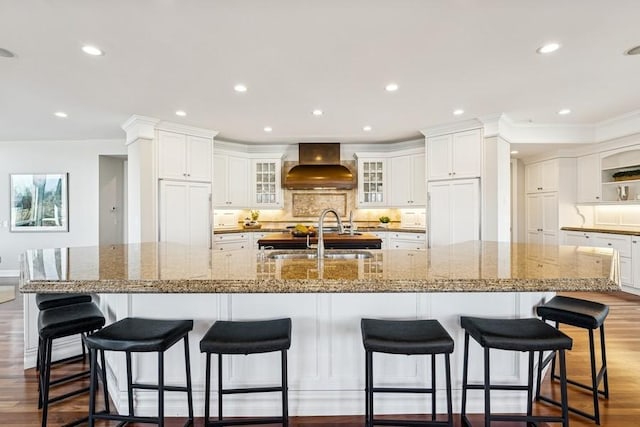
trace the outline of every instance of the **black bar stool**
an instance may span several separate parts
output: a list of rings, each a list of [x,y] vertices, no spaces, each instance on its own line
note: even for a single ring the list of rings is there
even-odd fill
[[[164,427],[164,391],[170,391],[187,392],[188,418],[184,426],[193,425],[193,409],[189,351],[188,334],[193,328],[193,320],[170,320],[135,318],[126,318],[112,324],[85,338],[85,342],[89,350],[92,363],[91,376],[91,386],[89,408],[89,427],[94,426],[95,421],[100,419],[118,421],[123,425],[128,422],[151,423]],[[97,374],[94,368],[98,350],[104,359],[104,351],[120,351],[126,353],[129,415],[123,415],[107,413],[95,413],[95,391],[94,382]],[[184,346],[186,377],[186,387],[164,385],[164,352],[180,340],[184,340]],[[131,356],[131,352],[158,352],[158,385],[133,383]],[[158,390],[158,417],[135,416],[133,405],[133,389]]]
[[[41,346],[38,364],[39,368],[39,408],[42,408],[42,427],[47,426],[48,409],[49,405],[64,399],[89,391],[89,387],[80,388],[55,397],[50,397],[50,390],[52,386],[83,378],[89,374],[89,370],[83,370],[79,372],[51,380],[52,354],[52,346],[53,340],[60,338],[78,334],[89,334],[101,328],[105,323],[104,316],[95,304],[90,302],[61,306],[40,311],[38,317],[38,329]],[[104,369],[102,377],[105,395],[105,405],[108,411],[109,404],[106,392],[106,385]],[[91,370],[95,369],[95,360],[89,363]],[[82,420],[69,424],[70,425],[79,424]],[[102,364],[104,368],[104,359],[101,359]],[[97,382],[97,377],[92,380]]]
[[[365,375],[366,379],[365,394],[365,426],[370,427],[377,425],[410,426],[453,426],[451,388],[450,355],[454,349],[454,342],[452,338],[437,320],[413,320],[403,321],[368,319],[361,319],[362,337],[366,355],[365,364]],[[417,355],[431,355],[431,388],[424,388],[374,387],[373,372],[373,352],[392,354]],[[375,392],[384,393],[420,393],[431,394],[431,421],[375,419],[373,405]],[[436,374],[435,357],[438,353],[444,355],[446,383],[447,405],[447,421],[436,421]]]
[[[593,396],[594,413],[590,414],[579,409],[569,406],[570,411],[592,420],[599,426],[600,422],[599,403],[599,394],[608,399],[609,394],[605,342],[604,322],[609,312],[609,307],[603,304],[586,300],[562,296],[556,296],[548,302],[537,307],[537,314],[545,321],[554,321],[557,329],[560,323],[586,329],[589,333],[591,377],[592,381],[590,386],[567,378],[568,383],[590,391]],[[559,379],[555,372],[555,351],[543,361],[541,353],[539,363],[539,370],[538,389],[536,395],[536,400],[540,400],[557,405],[560,403],[540,393],[540,377],[542,369],[552,360],[551,379]],[[594,336],[594,330],[600,328],[601,366],[600,370],[596,373],[596,362]],[[604,390],[599,390],[600,382],[604,382]]]
[[[35,298],[37,306],[40,311],[52,308],[81,303],[92,302],[92,296],[89,294],[62,294],[38,293]],[[80,360],[85,360],[86,356],[86,351],[83,343],[81,342],[82,354],[80,355],[73,356],[52,362],[53,364],[70,362]],[[37,351],[37,360],[36,371],[40,371],[40,362],[42,347],[42,341],[39,339]]]
[[[484,408],[485,426],[490,426],[492,421],[516,421],[529,423],[550,422],[562,423],[563,427],[568,427],[569,422],[568,413],[565,350],[571,350],[573,340],[555,328],[538,319],[491,319],[461,316],[461,325],[465,332],[465,341],[463,371],[462,403],[461,414],[463,425],[472,426],[466,415],[466,398],[468,390],[484,390]],[[536,351],[558,351],[560,361],[561,401],[562,416],[532,416],[533,401],[534,355]],[[496,349],[525,352],[529,352],[528,365],[528,385],[500,385],[490,383],[490,349]],[[491,401],[490,394],[491,390],[527,391],[527,415],[495,415],[491,413]],[[468,384],[468,372],[469,338],[470,334],[484,349],[484,379],[483,384]]]
[[[284,426],[288,426],[288,392],[287,369],[287,352],[291,344],[291,318],[259,321],[216,321],[207,332],[200,342],[201,352],[206,353],[205,417],[205,427],[215,426],[261,424],[280,423]],[[281,351],[281,387],[263,387],[224,389],[222,379],[222,355],[228,355],[266,353],[276,351]],[[225,420],[223,416],[223,404],[222,399],[224,394],[257,393],[263,392],[282,392],[282,416]],[[218,420],[210,420],[211,355],[218,354]]]

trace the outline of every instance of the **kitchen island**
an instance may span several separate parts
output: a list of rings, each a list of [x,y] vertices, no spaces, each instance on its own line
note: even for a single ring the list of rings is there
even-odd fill
[[[459,326],[459,315],[532,317],[534,306],[559,291],[611,291],[619,289],[618,256],[614,250],[568,246],[551,247],[489,242],[470,242],[423,251],[370,250],[371,258],[341,259],[285,258],[278,257],[278,251],[242,251],[218,252],[166,243],[149,243],[102,247],[30,250],[22,257],[21,292],[96,292],[108,323],[128,316],[195,319],[191,359],[196,409],[202,415],[204,380],[204,361],[198,350],[198,340],[216,319],[235,320],[292,317],[293,340],[289,358],[290,415],[360,414],[364,409],[364,357],[359,330],[361,317],[410,319],[437,318],[456,340],[452,375],[454,379],[454,410],[459,410],[463,332]],[[236,356],[223,374],[230,387],[276,384],[279,378],[277,354]],[[376,377],[383,386],[428,384],[427,358],[376,355]],[[492,376],[506,383],[522,382],[527,377],[524,355],[496,352]],[[278,396],[252,396],[250,406],[242,396],[230,399],[224,410],[230,415],[261,415],[278,413]],[[119,411],[127,411],[124,358],[112,353],[107,359],[111,395]],[[25,298],[25,366],[34,366],[37,339],[33,295]],[[413,396],[392,396],[379,404],[380,412],[425,412],[424,402]],[[134,360],[134,380],[153,382],[156,375],[154,358],[141,355]],[[494,393],[494,409],[506,412],[523,412],[525,397]],[[182,352],[170,350],[167,355],[167,383],[182,382]],[[138,414],[152,414],[155,409],[155,392],[136,391],[135,406]],[[165,405],[168,415],[180,415],[185,407],[182,396],[169,394]],[[479,348],[472,347],[471,380],[482,378]],[[482,393],[470,393],[468,410],[482,412]],[[57,348],[59,356],[78,349],[70,340]],[[444,411],[444,393],[439,393],[438,412]]]

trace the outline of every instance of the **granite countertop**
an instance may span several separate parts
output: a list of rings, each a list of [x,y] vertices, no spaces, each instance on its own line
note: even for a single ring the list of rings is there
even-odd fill
[[[218,229],[214,228],[214,234],[229,234],[236,233],[259,232],[273,232],[273,233],[290,231],[286,226],[292,224],[292,222],[285,223],[263,223],[261,228],[257,229],[253,228],[244,228],[239,224],[237,228]],[[363,225],[356,222],[357,230],[361,232],[383,232],[385,231],[394,232],[423,233],[427,232],[424,228],[414,227],[401,227],[399,223],[392,223],[387,227],[380,227],[379,225]],[[305,225],[310,221],[304,221]],[[370,224],[371,222],[366,223]]]
[[[567,246],[547,246],[475,241],[421,251],[399,250],[369,250],[373,258],[350,260],[280,259],[269,259],[270,251],[247,250],[223,252],[168,243],[148,243],[110,246],[28,250],[22,257],[20,287],[21,292],[167,293],[367,293],[390,292],[489,292],[548,291],[611,291],[619,289],[619,265],[617,252],[610,249]]]
[[[640,236],[640,229],[626,229],[608,228],[586,227],[561,227],[561,230],[568,231],[591,232],[614,234],[627,235]]]

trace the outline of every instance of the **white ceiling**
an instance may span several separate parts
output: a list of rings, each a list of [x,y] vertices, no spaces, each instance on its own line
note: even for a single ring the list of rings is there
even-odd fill
[[[124,138],[120,125],[133,113],[219,131],[219,139],[261,143],[287,143],[303,141],[374,142],[421,138],[420,129],[444,123],[505,112],[514,122],[592,124],[640,108],[640,56],[625,56],[622,52],[640,43],[640,0],[387,0],[228,0],[224,1],[204,0],[0,0],[0,47],[16,52],[16,59],[0,58],[0,140]],[[539,45],[558,40],[562,49],[545,56],[535,53]],[[90,57],[79,49],[86,43],[96,44],[107,53],[101,57]],[[248,93],[237,94],[232,87],[239,82],[248,85]],[[383,86],[394,81],[401,87],[394,93],[386,93]],[[555,114],[562,107],[574,111],[569,117]],[[55,110],[68,112],[67,120],[53,117]],[[318,119],[310,112],[319,107],[326,113]],[[456,107],[467,111],[461,118],[452,115]],[[179,108],[189,113],[184,119],[173,114]],[[362,132],[363,125],[372,125],[372,132]],[[267,125],[274,129],[269,135],[262,130]]]

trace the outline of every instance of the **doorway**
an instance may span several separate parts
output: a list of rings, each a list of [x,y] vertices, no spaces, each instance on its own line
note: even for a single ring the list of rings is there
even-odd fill
[[[126,202],[127,198],[127,156],[107,156],[101,155],[99,158],[99,245],[109,245],[122,244],[127,241],[126,230],[127,210],[127,206]]]

